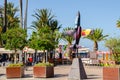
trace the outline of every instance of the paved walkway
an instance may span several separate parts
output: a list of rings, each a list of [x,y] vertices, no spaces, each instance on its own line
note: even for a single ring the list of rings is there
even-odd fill
[[[25,77],[23,78],[18,78],[6,79],[5,71],[5,67],[0,67],[0,80],[68,80],[68,74],[71,68],[71,66],[69,65],[59,65],[61,66],[57,66],[54,68],[55,72],[54,71],[55,76],[52,78],[35,78],[33,77],[33,73],[32,69],[33,71],[32,67],[29,67],[27,71],[25,71]],[[102,80],[102,67],[92,66],[85,66],[85,70],[87,74],[88,79],[83,79],[86,80]]]

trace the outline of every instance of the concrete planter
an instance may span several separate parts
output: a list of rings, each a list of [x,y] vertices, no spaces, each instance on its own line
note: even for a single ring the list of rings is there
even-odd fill
[[[34,66],[33,69],[33,73],[34,77],[39,77],[44,78],[53,77],[54,75],[54,67],[52,66],[49,67],[47,66],[48,67],[44,66],[46,67]]]
[[[120,68],[116,67],[104,67],[103,70],[103,80],[120,80]]]
[[[24,76],[24,67],[6,67],[6,77],[9,78],[20,78]]]

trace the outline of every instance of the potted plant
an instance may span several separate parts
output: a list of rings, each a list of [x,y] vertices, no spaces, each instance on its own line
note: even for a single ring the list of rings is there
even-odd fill
[[[103,67],[103,80],[120,80],[120,75],[119,77],[120,71],[120,66],[116,65],[112,66]]]
[[[46,78],[55,76],[54,75],[54,67],[52,63],[47,62],[45,63],[38,63],[34,65],[33,69],[33,73],[34,77],[41,77]]]
[[[18,63],[16,64],[9,64],[6,68],[6,77],[9,78],[20,78],[24,76],[24,68],[22,63]]]
[[[120,74],[119,76],[120,72],[120,64],[119,66],[120,62],[120,47],[119,49],[120,43],[120,39],[118,38],[111,38],[107,40],[106,39],[105,46],[109,48],[111,53],[111,59],[115,61],[113,62],[110,63],[109,61],[105,63],[107,64],[104,65],[107,65],[107,67],[105,66],[103,69],[103,80],[120,80]],[[111,65],[111,63],[113,64],[114,62],[114,65]]]

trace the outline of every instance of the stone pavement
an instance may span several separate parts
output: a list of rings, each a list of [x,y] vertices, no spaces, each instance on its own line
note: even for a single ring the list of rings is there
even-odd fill
[[[56,65],[54,69],[55,73],[54,71],[55,76],[52,78],[35,78],[33,77],[33,73],[32,69],[33,71],[32,67],[28,67],[28,68],[27,72],[25,69],[25,76],[22,78],[18,78],[6,79],[5,71],[5,67],[0,67],[0,80],[68,80],[68,74],[70,70],[71,66],[72,65],[58,65],[57,67]],[[87,74],[88,79],[83,79],[86,80],[102,80],[102,67],[94,66],[85,66],[85,70]]]

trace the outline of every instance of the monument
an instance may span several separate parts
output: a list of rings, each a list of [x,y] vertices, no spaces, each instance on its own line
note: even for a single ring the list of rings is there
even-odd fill
[[[72,64],[71,69],[68,75],[68,80],[77,80],[86,79],[87,77],[83,64],[80,57],[79,59],[78,56],[78,50],[77,45],[79,44],[80,36],[81,38],[81,33],[82,29],[80,25],[80,13],[79,11],[75,22],[76,25],[75,30],[75,36],[74,34],[75,38],[75,43],[73,47],[76,51],[76,58],[74,58]]]

